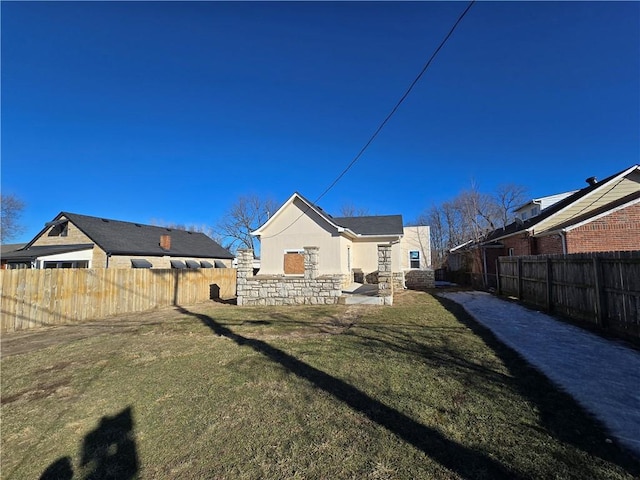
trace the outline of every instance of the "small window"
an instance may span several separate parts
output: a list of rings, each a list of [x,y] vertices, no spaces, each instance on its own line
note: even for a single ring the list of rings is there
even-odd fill
[[[510,257],[514,256],[514,248],[509,248],[508,250],[508,254]]]
[[[227,268],[225,264],[220,260],[214,260],[215,268]]]
[[[186,264],[187,268],[193,269],[197,269],[200,268],[200,263],[194,260],[186,260]]]
[[[411,251],[409,252],[410,264],[410,268],[414,269],[419,269],[420,267],[420,252],[418,251]]]
[[[184,262],[180,260],[170,260],[171,267],[177,269],[185,269],[187,268]]]
[[[43,264],[43,268],[47,269],[62,268],[88,268],[90,261],[84,260],[82,261],[45,261]]]
[[[148,260],[144,259],[131,259],[132,268],[152,268],[152,265]]]
[[[214,268],[214,267],[210,262],[206,261],[201,261],[200,264],[202,268]]]
[[[48,236],[59,236],[66,237],[68,234],[68,221],[58,221],[53,227],[48,234]]]

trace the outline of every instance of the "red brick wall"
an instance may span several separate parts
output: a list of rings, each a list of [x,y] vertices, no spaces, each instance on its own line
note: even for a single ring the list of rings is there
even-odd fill
[[[536,254],[563,254],[562,237],[558,234],[556,235],[550,235],[536,238]]]
[[[606,251],[621,251],[640,250],[640,204],[635,204],[607,215],[599,219],[567,232],[567,253],[597,252]]]
[[[501,255],[509,256],[509,249],[512,248],[514,249],[513,256],[531,255],[536,253],[532,252],[531,243],[531,239],[527,237],[525,233],[519,233],[513,236],[503,239],[502,242],[504,245],[504,253]]]

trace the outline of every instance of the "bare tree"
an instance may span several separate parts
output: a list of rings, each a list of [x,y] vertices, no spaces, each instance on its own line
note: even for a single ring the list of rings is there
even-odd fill
[[[239,197],[235,204],[229,209],[218,223],[216,229],[220,237],[226,239],[230,249],[233,251],[239,248],[252,248],[256,254],[259,246],[258,239],[250,234],[255,230],[266,222],[269,218],[277,209],[277,203],[271,198],[263,199],[255,195],[248,195]]]
[[[431,239],[432,265],[436,268],[442,266],[449,250],[470,240],[480,241],[489,232],[506,225],[511,220],[513,208],[525,202],[526,189],[522,186],[507,184],[499,186],[494,195],[490,195],[480,192],[476,183],[472,182],[471,187],[463,191],[451,200],[438,205],[434,205],[424,212],[418,219],[418,223],[431,226]]]
[[[23,201],[13,194],[6,195],[1,195],[1,211],[0,240],[2,243],[15,237],[24,231],[24,227],[19,223],[19,219],[23,212],[25,205]]]
[[[527,188],[523,186],[511,183],[507,184],[502,184],[497,187],[494,197],[499,211],[501,226],[503,227],[512,222],[514,218],[513,214],[513,210],[519,206],[523,205],[527,200]]]
[[[364,208],[356,207],[352,204],[348,203],[343,205],[340,210],[340,216],[345,217],[354,217],[367,216],[371,215],[368,209]]]

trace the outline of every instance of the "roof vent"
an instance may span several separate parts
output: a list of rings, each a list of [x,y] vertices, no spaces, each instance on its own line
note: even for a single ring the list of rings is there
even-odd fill
[[[585,180],[590,186],[597,184],[597,178],[594,176],[590,177]]]
[[[110,221],[107,219],[102,218],[102,220],[101,218],[102,222],[108,223]]]

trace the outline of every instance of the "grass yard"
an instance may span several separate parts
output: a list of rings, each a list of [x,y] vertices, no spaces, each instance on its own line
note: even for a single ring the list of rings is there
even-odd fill
[[[383,479],[520,478],[630,479],[640,475],[640,462],[608,440],[603,428],[569,397],[473,321],[456,305],[423,292],[404,292],[396,296],[394,307],[307,306],[303,307],[242,307],[209,304],[138,315],[123,327],[115,320],[104,321],[94,334],[6,355],[2,360],[2,479],[66,478],[169,479]],[[19,340],[29,343],[29,334]]]

